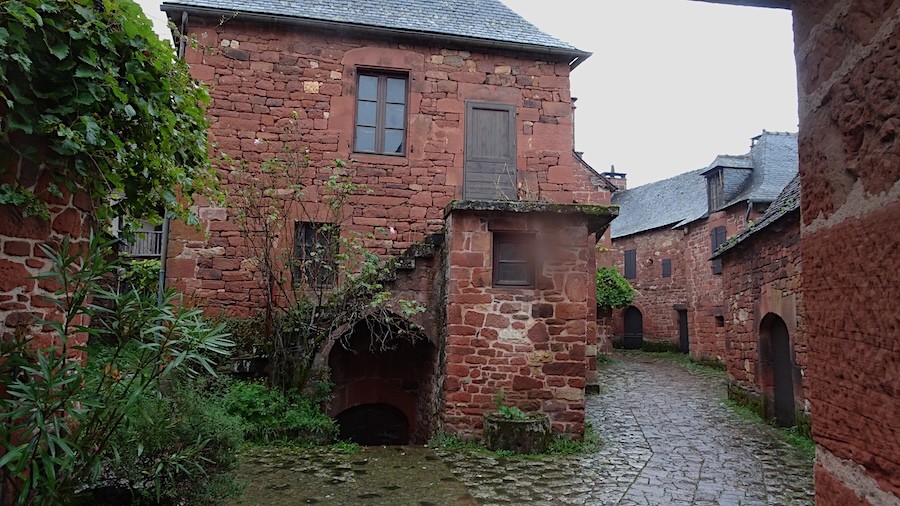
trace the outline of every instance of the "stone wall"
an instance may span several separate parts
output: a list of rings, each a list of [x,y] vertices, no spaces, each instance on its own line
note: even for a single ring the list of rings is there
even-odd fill
[[[900,114],[896,105],[900,80],[900,1],[828,0],[819,2],[794,2],[795,50],[798,70],[802,204],[801,247],[804,271],[803,284],[809,342],[809,390],[817,452],[816,479],[818,504],[892,504],[900,497],[900,405],[897,401],[900,365],[900,319],[900,157]]]
[[[794,366],[795,406],[799,412],[808,414],[809,385],[805,378],[808,367],[808,349],[801,277],[799,212],[793,212],[752,235],[723,255],[723,288],[726,303],[725,326],[725,363],[730,381],[751,393],[762,396],[771,404],[773,395],[770,373],[760,361],[761,341],[760,329],[763,318],[770,313],[779,316],[786,324],[790,338],[792,353],[791,362]]]
[[[303,181],[307,188],[304,198],[312,217],[327,215],[320,198],[322,182],[332,173],[332,159],[355,160],[351,165],[354,183],[366,185],[368,193],[351,198],[344,211],[342,229],[366,233],[382,228],[388,233],[366,243],[368,249],[381,255],[396,255],[444,226],[442,211],[452,200],[462,198],[464,126],[465,103],[470,100],[500,102],[516,105],[517,174],[520,198],[564,202],[608,203],[610,193],[599,190],[573,154],[573,121],[568,62],[537,60],[524,54],[491,54],[454,47],[426,46],[407,40],[395,40],[244,22],[237,18],[223,22],[192,17],[189,31],[199,44],[185,53],[193,75],[211,86],[210,138],[218,151],[247,163],[252,171],[257,163],[281,153],[287,147],[307,148],[310,166]],[[249,251],[228,210],[200,206],[201,232],[173,226],[167,277],[211,307],[225,309],[233,315],[247,315],[262,303],[262,291],[247,260]],[[351,152],[358,68],[394,69],[409,75],[407,156],[386,156]],[[226,190],[236,192],[238,183],[226,167],[222,167]],[[280,240],[291,243],[290,230]]]
[[[549,415],[554,431],[581,438],[584,421],[584,398],[588,363],[595,363],[596,343],[594,276],[595,266],[594,237],[583,220],[556,215],[512,214],[487,211],[453,211],[448,220],[447,244],[449,261],[446,363],[444,386],[444,429],[469,437],[480,435],[483,413],[495,410],[494,397],[499,390],[503,390],[506,404],[518,407],[527,412],[541,412]],[[492,234],[498,231],[527,231],[533,234],[539,260],[533,288],[493,287],[492,282]]]
[[[615,241],[615,252],[612,258],[620,273],[624,273],[624,251],[634,249],[637,257],[637,277],[629,281],[637,292],[632,304],[640,310],[643,316],[644,341],[659,341],[677,344],[679,340],[678,320],[675,305],[687,305],[689,298],[687,279],[687,269],[684,245],[684,231],[662,228],[621,238]],[[622,310],[616,310],[611,320],[614,334],[621,337],[624,332]],[[662,264],[664,259],[670,259],[672,264],[671,277],[662,277]]]
[[[54,319],[60,316],[46,299],[61,287],[47,280],[38,280],[33,277],[48,272],[52,266],[41,246],[48,246],[56,250],[61,239],[69,237],[75,247],[86,247],[89,240],[92,223],[90,212],[92,208],[90,200],[83,194],[73,194],[63,189],[61,197],[53,195],[46,191],[51,180],[49,171],[26,160],[15,158],[3,161],[6,171],[0,171],[0,183],[11,183],[18,181],[23,187],[34,191],[37,197],[48,204],[49,220],[36,217],[23,217],[20,209],[12,205],[0,205],[0,288],[0,338],[7,339],[19,328],[24,328],[40,338],[34,343],[41,346],[49,345],[53,336],[48,330],[33,325],[37,319]],[[86,339],[86,335],[80,335],[78,339]]]

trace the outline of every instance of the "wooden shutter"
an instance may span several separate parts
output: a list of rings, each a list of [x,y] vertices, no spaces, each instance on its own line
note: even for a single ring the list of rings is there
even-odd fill
[[[636,279],[636,250],[626,250],[624,256],[624,277],[627,279]]]
[[[467,200],[516,200],[516,184],[515,105],[505,104],[466,102],[465,160],[463,197]]]
[[[727,234],[726,227],[722,226],[714,228],[711,234],[711,250],[713,254],[717,251],[720,246],[725,243]],[[722,262],[721,258],[712,259],[712,270],[713,274],[722,274]]]

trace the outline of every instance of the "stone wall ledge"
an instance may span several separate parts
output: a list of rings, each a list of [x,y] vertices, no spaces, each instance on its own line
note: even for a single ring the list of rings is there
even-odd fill
[[[552,214],[577,217],[586,220],[589,233],[602,233],[613,219],[618,216],[619,207],[612,205],[568,204],[540,201],[485,201],[453,200],[446,206],[444,214],[445,218],[456,212],[501,213],[531,213],[548,215]]]

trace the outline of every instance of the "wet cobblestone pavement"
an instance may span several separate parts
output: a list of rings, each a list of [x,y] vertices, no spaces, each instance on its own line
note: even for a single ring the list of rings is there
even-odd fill
[[[503,458],[485,452],[434,450],[420,446],[369,447],[347,454],[324,448],[311,449],[258,447],[247,450],[239,476],[247,485],[244,495],[229,504],[234,506],[322,504],[337,505],[436,506],[589,504],[593,505],[813,505],[812,457],[782,441],[774,428],[744,419],[720,403],[725,394],[724,374],[702,368],[687,368],[649,354],[616,356],[616,362],[601,370],[602,393],[587,398],[587,416],[604,443],[597,453],[569,457]]]
[[[451,470],[480,504],[693,505],[813,505],[812,457],[782,441],[774,428],[745,420],[720,403],[726,392],[722,373],[689,369],[649,355],[616,355],[616,362],[601,370],[602,393],[587,398],[587,416],[604,442],[602,448],[595,454],[536,461],[497,458],[474,453],[439,452]]]

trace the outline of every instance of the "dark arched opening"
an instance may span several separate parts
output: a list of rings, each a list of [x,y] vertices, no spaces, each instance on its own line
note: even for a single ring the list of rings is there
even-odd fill
[[[340,428],[340,439],[354,442],[361,445],[395,445],[406,444],[409,440],[409,424],[403,412],[392,406],[384,404],[365,404],[348,409],[337,415],[336,420]]]
[[[766,415],[768,419],[773,419],[781,426],[789,427],[795,424],[794,370],[789,332],[784,320],[776,314],[770,313],[763,318],[760,327],[760,386],[766,398]]]
[[[629,306],[624,311],[623,317],[624,321],[624,334],[623,347],[626,349],[638,349],[642,348],[643,334],[642,314],[639,309],[633,306]]]
[[[340,426],[341,436],[363,445],[404,444],[426,442],[436,422],[434,397],[437,391],[437,353],[435,348],[424,336],[416,333],[411,325],[391,323],[390,327],[380,322],[364,319],[355,325],[347,337],[334,344],[328,356],[328,363],[334,388],[330,411]],[[395,321],[405,321],[395,316]]]

